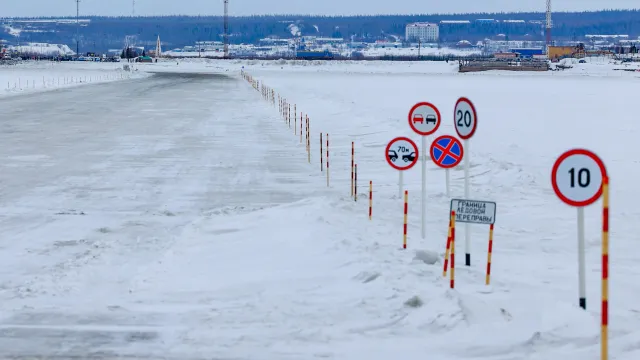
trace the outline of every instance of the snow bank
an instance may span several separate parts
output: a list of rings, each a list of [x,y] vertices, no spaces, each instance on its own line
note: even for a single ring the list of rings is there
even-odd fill
[[[72,62],[42,62],[29,61],[14,65],[0,66],[0,97],[43,91],[75,86],[123,80],[148,76],[148,74],[140,71],[134,66],[132,71],[123,71],[123,63],[94,63]]]

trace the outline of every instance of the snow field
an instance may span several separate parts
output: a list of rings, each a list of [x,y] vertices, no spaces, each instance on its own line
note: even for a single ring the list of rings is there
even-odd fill
[[[639,212],[634,201],[638,161],[625,154],[638,130],[626,96],[636,88],[637,74],[614,71],[610,64],[581,64],[570,71],[545,74],[457,74],[452,63],[192,61],[136,64],[136,76],[156,75],[123,85],[114,83],[0,100],[7,131],[0,133],[5,170],[0,173],[3,206],[0,278],[0,355],[7,357],[140,357],[188,360],[200,358],[301,359],[405,359],[566,360],[599,359],[600,204],[587,208],[587,312],[577,307],[576,212],[557,200],[548,181],[554,158],[572,146],[585,146],[605,159],[611,179],[611,353],[613,359],[638,359],[640,312],[634,295],[640,290],[633,237]],[[451,112],[458,96],[468,96],[479,110],[479,129],[470,146],[473,198],[498,202],[491,286],[484,286],[488,227],[472,226],[472,268],[462,267],[463,241],[457,240],[456,290],[442,276],[442,258],[446,242],[449,200],[445,195],[444,172],[428,165],[427,240],[420,239],[420,165],[404,174],[410,197],[408,250],[402,250],[403,201],[398,197],[397,174],[385,161],[384,147],[391,138],[402,135],[418,140],[407,125],[407,111],[417,101],[430,101],[439,107],[444,119],[439,134],[454,134]],[[278,106],[265,101],[237,75],[242,67],[257,79],[276,90],[311,119],[311,165],[299,138],[278,115]],[[319,169],[319,132],[331,134],[331,186]],[[360,198],[356,204],[349,195],[352,140],[356,146]],[[68,72],[109,71],[106,64],[56,64]],[[452,170],[452,195],[462,196],[462,169]],[[368,180],[374,181],[373,221],[368,220]],[[440,257],[436,264],[422,259]]]
[[[244,62],[244,69],[261,82],[277,90],[311,117],[312,163],[317,163],[318,132],[330,133],[332,145],[331,162],[332,187],[345,201],[349,201],[351,140],[355,142],[361,202],[349,205],[356,212],[348,217],[349,231],[361,232],[364,243],[371,242],[361,256],[369,259],[373,271],[383,274],[369,284],[381,285],[393,277],[409,279],[411,273],[421,273],[420,279],[404,285],[408,292],[420,296],[425,305],[418,310],[405,312],[406,317],[384,330],[390,332],[365,347],[375,359],[387,350],[412,357],[427,350],[437,358],[542,359],[563,357],[569,359],[599,359],[601,202],[586,209],[587,263],[587,312],[578,309],[576,212],[556,199],[550,184],[550,169],[556,157],[569,148],[584,147],[595,151],[605,162],[611,179],[611,228],[610,319],[611,355],[617,359],[634,359],[640,354],[632,339],[639,335],[640,314],[634,296],[640,289],[634,280],[638,275],[632,235],[638,230],[633,218],[640,214],[629,194],[636,193],[634,175],[639,173],[638,162],[624,153],[638,131],[626,97],[637,82],[638,74],[613,71],[611,64],[583,64],[568,72],[530,75],[507,73],[461,74],[433,71],[407,73],[405,69],[371,72],[372,63],[304,67],[294,63],[265,64]],[[472,198],[498,202],[492,269],[492,286],[484,286],[488,227],[472,226],[472,268],[463,266],[464,236],[458,236],[456,291],[447,291],[448,282],[442,278],[442,262],[430,267],[411,260],[414,249],[428,249],[443,254],[447,231],[449,200],[444,193],[444,172],[430,164],[428,171],[427,241],[420,240],[420,164],[403,176],[410,196],[409,251],[399,251],[402,239],[402,202],[398,196],[397,173],[386,164],[383,152],[386,142],[397,136],[408,136],[420,143],[407,124],[407,112],[414,103],[427,100],[438,106],[444,118],[438,134],[455,134],[452,121],[454,101],[462,95],[471,98],[479,112],[479,128],[470,145]],[[452,170],[452,195],[462,197],[462,168]],[[369,179],[374,181],[373,222],[367,222]],[[439,319],[458,316],[462,319],[446,326],[428,317]],[[431,326],[436,334],[424,334]],[[378,246],[385,250],[371,251]]]
[[[138,78],[147,74],[122,71],[122,63],[109,64],[105,63],[86,64],[76,63],[61,63],[42,61],[44,62],[28,62],[16,65],[6,66],[0,66],[0,96],[6,96],[44,91],[81,85],[101,83]]]

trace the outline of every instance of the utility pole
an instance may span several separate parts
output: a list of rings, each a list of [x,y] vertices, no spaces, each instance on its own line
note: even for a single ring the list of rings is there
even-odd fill
[[[134,0],[132,0],[132,16],[136,17],[135,16],[135,5],[136,1]]]
[[[550,0],[546,0],[546,31],[546,40],[547,50],[548,52],[548,47],[552,45],[552,37],[551,33],[552,25],[552,1]]]
[[[228,58],[229,56],[229,36],[228,29],[229,31],[228,15],[228,10],[229,0],[224,0],[224,32],[223,36],[224,42],[224,58]]]
[[[76,56],[80,57],[79,48],[79,8],[80,0],[76,0],[77,5],[76,24]]]

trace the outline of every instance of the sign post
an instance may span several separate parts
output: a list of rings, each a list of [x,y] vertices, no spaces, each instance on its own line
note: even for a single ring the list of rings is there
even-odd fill
[[[592,204],[600,198],[603,192],[603,182],[607,175],[605,165],[599,157],[590,151],[582,149],[573,149],[562,154],[554,163],[551,174],[552,188],[560,200],[569,205],[577,208],[577,219],[579,283],[579,306],[586,310],[585,252],[584,223],[584,207]]]
[[[426,102],[421,102],[414,105],[410,110],[408,116],[409,124],[412,130],[421,136],[421,150],[423,155],[421,159],[422,165],[422,177],[421,200],[421,234],[423,240],[426,236],[425,222],[426,214],[426,162],[427,158],[426,143],[426,136],[433,134],[437,131],[441,123],[441,115],[438,109],[433,104]]]
[[[395,169],[398,170],[400,175],[399,188],[400,197],[402,198],[403,189],[402,178],[403,171],[410,169],[417,163],[419,156],[419,151],[417,146],[414,141],[406,137],[397,137],[389,142],[385,150],[385,158],[390,166]]]
[[[469,140],[475,133],[477,126],[477,113],[475,107],[471,101],[465,97],[461,97],[456,103],[454,110],[454,124],[457,134],[464,142],[464,147],[468,155],[464,157],[464,196],[467,200],[470,196],[470,177],[469,173],[470,167],[470,157]],[[470,245],[470,228],[468,224],[465,224],[465,265],[469,267],[471,262]]]
[[[455,137],[447,135],[443,135],[435,139],[432,143],[430,150],[431,157],[436,165],[446,170],[446,192],[448,198],[450,195],[450,178],[449,169],[459,165],[464,157],[464,149],[460,141]]]
[[[453,272],[453,258],[455,242],[454,240],[455,228],[455,223],[478,224],[489,225],[488,248],[487,260],[486,277],[485,284],[489,286],[490,282],[491,258],[493,243],[493,238],[494,226],[496,218],[496,210],[497,206],[495,202],[483,201],[464,199],[451,199],[450,212],[452,215],[450,222],[450,236],[447,241],[451,248],[449,253],[451,257],[451,269]],[[446,275],[446,266],[443,273]],[[445,257],[445,264],[448,262]]]

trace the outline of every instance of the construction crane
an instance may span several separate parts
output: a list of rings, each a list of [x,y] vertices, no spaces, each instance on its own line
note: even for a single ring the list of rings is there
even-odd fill
[[[228,29],[229,31],[228,14],[228,10],[229,0],[224,0],[224,32],[223,36],[224,44],[224,58],[228,58],[229,56],[229,36]]]
[[[552,38],[551,34],[552,24],[552,19],[551,14],[552,16],[551,0],[546,0],[546,24],[545,28],[546,42],[547,47],[552,45]]]

